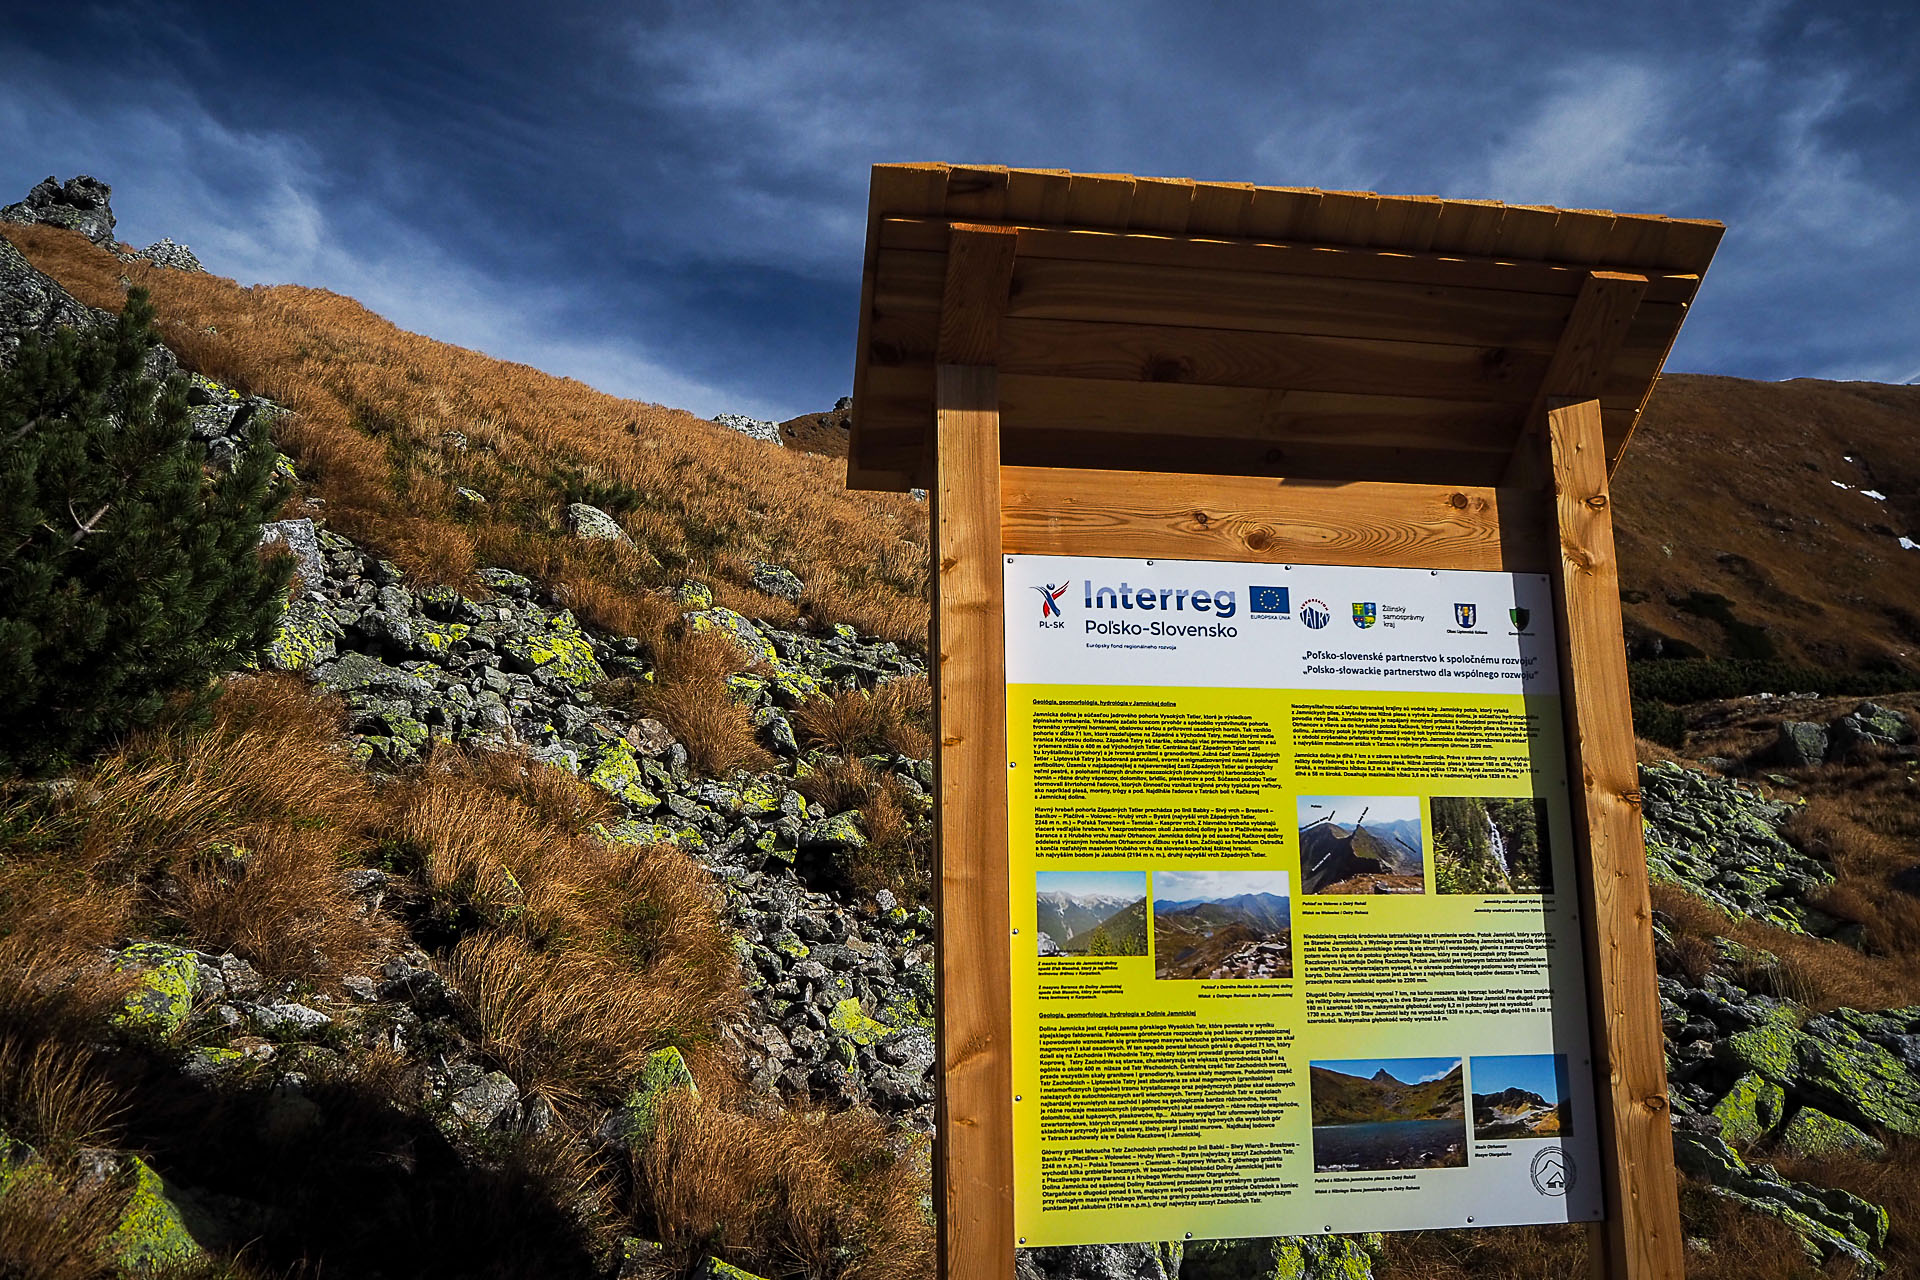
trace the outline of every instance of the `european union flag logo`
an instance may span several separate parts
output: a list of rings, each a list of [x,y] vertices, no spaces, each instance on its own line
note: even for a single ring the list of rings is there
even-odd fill
[[[1290,612],[1289,589],[1283,586],[1249,586],[1250,603],[1249,608],[1253,614],[1272,614],[1285,615]]]

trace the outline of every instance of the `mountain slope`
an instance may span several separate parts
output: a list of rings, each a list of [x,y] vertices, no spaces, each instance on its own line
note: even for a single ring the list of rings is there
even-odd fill
[[[1314,1125],[1366,1123],[1457,1118],[1464,1115],[1463,1067],[1458,1065],[1437,1080],[1410,1084],[1400,1081],[1383,1068],[1370,1078],[1361,1078],[1315,1066],[1310,1068],[1311,1105]]]

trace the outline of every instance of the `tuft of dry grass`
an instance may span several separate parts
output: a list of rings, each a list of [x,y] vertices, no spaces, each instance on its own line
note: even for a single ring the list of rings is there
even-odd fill
[[[45,1169],[14,1179],[0,1196],[0,1276],[25,1280],[96,1280],[114,1273],[107,1256],[106,1243],[124,1213],[129,1191],[109,1181],[85,1184],[64,1173]]]
[[[1887,1152],[1884,1159],[1876,1160],[1846,1154],[1810,1158],[1786,1156],[1775,1151],[1765,1158],[1786,1176],[1824,1186],[1841,1188],[1887,1209],[1891,1223],[1886,1247],[1882,1254],[1890,1277],[1920,1275],[1920,1138],[1889,1133],[1885,1138]]]
[[[762,444],[681,411],[616,398],[565,379],[405,332],[338,294],[294,286],[243,288],[223,278],[122,263],[76,234],[49,227],[7,225],[3,233],[37,266],[89,304],[117,312],[125,300],[122,278],[151,290],[164,339],[187,366],[293,410],[275,433],[336,529],[379,549],[421,581],[460,584],[477,564],[499,564],[536,577],[561,591],[584,620],[622,634],[644,634],[647,607],[633,603],[644,591],[690,575],[711,579],[722,602],[777,622],[797,616],[789,604],[751,588],[752,561],[774,561],[790,567],[807,584],[800,611],[917,647],[925,646],[927,508],[905,495],[848,492],[841,461]],[[564,526],[564,505],[580,499],[602,507],[621,520],[632,545],[580,542]],[[490,500],[471,510],[454,499],[455,487],[475,488]]]
[[[211,950],[232,949],[272,976],[306,978],[344,971],[375,947],[381,932],[345,890],[340,874],[357,861],[363,821],[373,802],[368,780],[344,756],[337,708],[291,677],[261,676],[232,679],[206,727],[174,724],[138,736],[76,777],[65,799],[34,788],[15,788],[0,811],[0,926],[68,950],[104,947],[133,932],[183,937]]]
[[[858,756],[846,760],[826,762],[794,783],[810,803],[832,812],[858,811],[866,841],[862,847],[836,855],[836,867],[851,886],[869,893],[883,888],[922,901],[930,890],[930,830],[923,824],[917,827],[912,816],[920,806],[894,775],[880,771]]]
[[[773,767],[774,757],[759,741],[748,706],[735,701],[727,684],[728,676],[753,670],[756,664],[731,638],[716,631],[693,631],[676,620],[648,637],[657,661],[653,682],[630,681],[609,692],[609,699],[660,719],[686,747],[694,768],[711,777],[725,777],[738,768],[758,772]]]
[[[1589,1275],[1587,1229],[1584,1225],[1551,1225],[1543,1226],[1409,1232],[1389,1235],[1386,1240],[1385,1265],[1378,1273],[1382,1280],[1477,1280],[1489,1276],[1526,1277],[1530,1280],[1586,1280]]]
[[[1652,886],[1652,905],[1674,920],[1677,946],[1689,975],[1704,974],[1714,961],[1714,942],[1722,937],[1775,954],[1780,963],[1739,975],[1757,991],[1794,999],[1818,1013],[1839,1007],[1876,1008],[1900,1007],[1914,1002],[1915,993],[1920,991],[1920,974],[1908,957],[1865,955],[1843,944],[1786,932],[1747,918],[1736,918],[1676,887],[1656,882]]]
[[[1838,1259],[1823,1267],[1811,1262],[1797,1233],[1780,1221],[1745,1209],[1711,1193],[1703,1184],[1684,1177],[1680,1186],[1682,1215],[1688,1235],[1706,1247],[1689,1246],[1686,1259],[1687,1280],[1859,1280],[1855,1267]],[[1903,1274],[1896,1269],[1887,1274]]]
[[[776,1118],[738,1115],[679,1098],[664,1106],[652,1141],[634,1153],[631,1176],[648,1211],[636,1217],[635,1227],[688,1256],[704,1250],[761,1274],[837,1275],[847,1280],[918,1280],[933,1273],[932,1230],[918,1206],[923,1187],[910,1162],[888,1152],[889,1135],[877,1118],[853,1112],[792,1111]]]
[[[847,759],[882,752],[893,752],[920,760],[930,756],[931,691],[924,677],[910,677],[884,683],[871,690],[851,689],[809,703],[794,714],[795,728],[804,743],[824,747]]]

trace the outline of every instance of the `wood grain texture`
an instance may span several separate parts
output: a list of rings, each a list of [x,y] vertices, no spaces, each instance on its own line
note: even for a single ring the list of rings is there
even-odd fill
[[[944,300],[940,321],[938,359],[948,365],[991,365],[999,345],[999,329],[1014,268],[1017,236],[1005,228],[955,224],[945,265]]]
[[[1527,423],[1539,422],[1549,401],[1579,401],[1600,399],[1647,289],[1647,278],[1639,274],[1590,271],[1527,413]],[[1511,485],[1537,485],[1547,472],[1546,439],[1540,431],[1522,432],[1505,480]]]
[[[1553,566],[1573,815],[1578,846],[1580,908],[1585,939],[1603,1171],[1606,1180],[1605,1275],[1621,1280],[1671,1280],[1684,1271],[1649,893],[1606,464],[1597,403],[1586,401],[1553,408],[1542,427],[1550,442],[1560,552]]]
[[[1232,233],[1204,231],[1192,223],[1186,236],[1050,229],[1010,215],[1022,238],[1020,251],[1023,257],[1237,270],[1274,274],[1294,274],[1576,295],[1592,268],[1563,263],[1481,258],[1452,253],[1366,247],[1336,248],[1309,244],[1217,238]],[[942,219],[886,218],[879,225],[881,249],[938,252],[944,248],[949,222]],[[1689,302],[1699,288],[1699,275],[1666,272],[1649,274],[1649,301]],[[1432,220],[1437,230],[1439,202],[1421,202],[1403,213],[1409,223]],[[1394,239],[1422,238],[1426,234],[1405,226],[1395,233]]]
[[[1544,573],[1550,565],[1551,532],[1544,491],[1515,492],[1472,487],[1374,483],[1313,483],[1239,476],[1010,466],[1002,469],[1001,549],[1008,554],[1066,554]]]
[[[937,1096],[936,1205],[940,1228],[940,1274],[944,1280],[1010,1280],[1013,1274],[1011,996],[1008,873],[1003,575],[999,529],[1001,500],[996,385],[992,367],[942,365],[937,384],[937,481],[932,490],[936,595],[934,614],[938,931],[937,1053],[941,1066]]]

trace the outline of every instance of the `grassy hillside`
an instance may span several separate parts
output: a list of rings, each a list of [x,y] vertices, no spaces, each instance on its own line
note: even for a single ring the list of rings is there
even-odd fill
[[[1314,1066],[1310,1070],[1311,1105],[1314,1125],[1345,1124],[1458,1118],[1464,1115],[1463,1068],[1458,1066],[1439,1079],[1411,1084],[1395,1079],[1384,1070],[1370,1078],[1360,1078]]]

